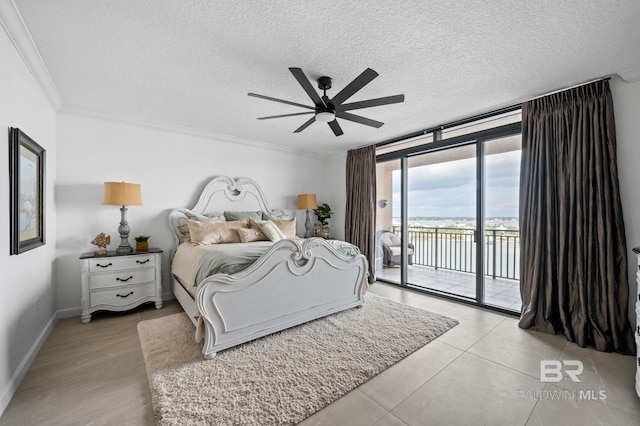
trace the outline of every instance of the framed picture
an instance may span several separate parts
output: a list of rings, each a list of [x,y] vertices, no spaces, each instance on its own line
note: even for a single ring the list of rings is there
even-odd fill
[[[28,136],[17,128],[10,128],[9,135],[9,154],[10,194],[10,254],[19,254],[45,244],[45,150]]]

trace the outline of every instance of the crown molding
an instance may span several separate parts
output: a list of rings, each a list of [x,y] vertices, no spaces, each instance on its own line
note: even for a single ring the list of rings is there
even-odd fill
[[[331,154],[325,154],[287,147],[251,139],[244,138],[173,124],[116,114],[90,110],[86,108],[74,107],[66,104],[58,110],[58,113],[85,117],[100,120],[107,121],[144,128],[163,131],[229,143],[284,152],[314,159],[327,159],[331,157]]]
[[[630,69],[620,72],[617,73],[625,82],[630,83],[635,83],[640,81],[640,68],[633,68],[635,69]]]
[[[58,110],[62,106],[63,102],[62,98],[53,81],[17,7],[14,0],[0,1],[0,25],[4,30],[31,73],[54,110]]]

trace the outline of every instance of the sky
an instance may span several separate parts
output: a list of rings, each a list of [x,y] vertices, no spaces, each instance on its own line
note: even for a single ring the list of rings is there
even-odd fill
[[[476,205],[476,173],[475,158],[460,160],[409,168],[408,217],[475,217]],[[497,217],[518,217],[520,150],[485,156],[485,214],[486,218]],[[393,172],[393,217],[400,217],[400,169]]]

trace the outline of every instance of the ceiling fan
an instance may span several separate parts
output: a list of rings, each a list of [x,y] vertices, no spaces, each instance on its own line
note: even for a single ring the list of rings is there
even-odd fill
[[[316,91],[309,80],[300,68],[288,68],[313,102],[313,106],[306,105],[253,93],[248,93],[249,96],[282,103],[308,109],[312,111],[272,116],[261,117],[257,119],[262,120],[303,115],[314,114],[311,118],[294,131],[294,133],[301,132],[315,121],[326,122],[336,136],[341,136],[343,132],[337,120],[339,118],[377,128],[381,127],[384,123],[347,112],[353,110],[403,102],[405,98],[403,94],[384,97],[349,103],[343,103],[379,75],[369,67],[332,98],[327,98],[326,91],[332,88],[332,78],[324,76],[317,79],[318,86],[323,92],[322,98]]]

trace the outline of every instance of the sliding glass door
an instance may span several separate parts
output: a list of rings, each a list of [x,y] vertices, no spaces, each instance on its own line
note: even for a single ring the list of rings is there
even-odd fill
[[[461,299],[506,311],[519,312],[521,305],[519,290],[520,249],[518,207],[521,140],[519,112],[501,118],[495,126],[485,121],[471,126],[451,128],[447,131],[436,131],[420,140],[402,145],[396,150],[386,147],[378,152],[377,209],[377,248],[376,277],[380,280],[446,296]]]
[[[476,299],[476,233],[477,213],[476,190],[477,185],[476,158],[476,143],[464,145],[413,156],[408,159],[407,177],[408,182],[407,197],[408,264],[407,283],[421,287],[471,299]]]
[[[520,311],[521,303],[519,283],[520,277],[520,243],[519,220],[519,181],[521,149],[521,139],[520,134],[508,137],[489,140],[484,143],[484,181],[483,190],[485,219],[484,265],[485,273],[483,298],[485,304],[515,311]]]
[[[392,283],[402,284],[401,274],[402,270],[400,234],[402,228],[400,179],[401,175],[401,161],[398,159],[389,161],[377,163],[376,184],[377,197],[376,218],[376,277]]]

